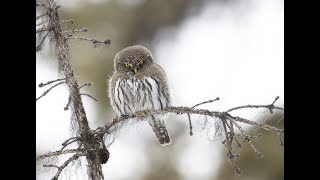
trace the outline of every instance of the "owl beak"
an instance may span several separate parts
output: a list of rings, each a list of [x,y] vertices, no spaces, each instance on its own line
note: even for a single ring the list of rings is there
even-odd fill
[[[137,73],[138,71],[138,69],[136,68],[134,68],[134,73]]]

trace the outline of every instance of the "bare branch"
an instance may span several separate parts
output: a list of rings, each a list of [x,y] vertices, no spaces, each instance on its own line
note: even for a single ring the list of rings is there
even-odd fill
[[[284,133],[284,129],[281,129],[264,124],[259,123],[235,116],[232,116],[226,112],[211,111],[204,109],[196,109],[188,107],[182,107],[168,107],[162,110],[155,111],[139,112],[135,113],[134,115],[117,117],[113,118],[113,120],[102,127],[97,129],[96,132],[98,134],[102,133],[104,134],[108,132],[110,128],[118,124],[126,121],[129,119],[134,118],[143,119],[148,116],[152,115],[163,114],[173,113],[178,114],[194,114],[207,116],[211,117],[215,117],[220,119],[221,117],[226,116],[227,120],[233,119],[231,120],[235,121],[240,122],[258,127],[272,132],[279,133]],[[261,108],[270,108],[266,106],[265,106],[261,106]],[[271,108],[278,109],[280,108],[275,106]]]
[[[56,82],[64,80],[66,80],[66,78],[59,78],[61,79],[52,80],[45,83],[41,83],[37,86],[39,87],[40,87],[40,88],[50,84]]]
[[[52,32],[55,44],[55,48],[58,62],[58,69],[60,74],[64,77],[69,77],[66,81],[67,87],[70,94],[70,105],[72,105],[71,112],[72,113],[71,124],[75,124],[73,131],[78,135],[81,140],[84,149],[99,149],[99,143],[95,140],[89,125],[85,109],[83,105],[82,98],[80,92],[79,86],[73,72],[70,56],[68,43],[61,27],[61,23],[67,21],[61,21],[59,15],[58,10],[59,6],[52,0],[47,0],[48,6],[48,10],[49,26],[52,27]],[[98,155],[97,150],[92,151],[87,151],[86,156],[88,175],[89,179],[102,180],[104,179],[100,162],[96,160],[99,158]]]
[[[78,137],[73,137],[71,138],[70,138],[64,142],[62,144],[63,147],[59,150],[61,151],[65,149],[63,148],[65,148],[69,145],[80,140],[79,139]]]
[[[238,125],[235,121],[234,123],[236,126],[238,128],[245,138],[244,141],[247,141],[248,143],[256,154],[259,159],[262,159],[263,158],[263,154],[259,151],[253,143],[251,139],[252,139],[252,137],[246,134],[243,129],[242,129],[240,125]]]
[[[84,28],[84,27],[80,29],[75,29],[64,31],[62,32],[68,34],[70,36],[72,36],[72,34],[77,33],[83,32],[87,32],[87,28]]]
[[[71,102],[71,96],[69,96],[68,101],[65,107],[64,108],[65,111],[68,110]]]
[[[235,172],[239,175],[243,174],[242,173],[241,169],[240,169],[234,161],[235,160],[230,160],[230,161],[233,165],[235,169]]]
[[[48,168],[54,167],[58,169],[59,169],[59,166],[54,165],[50,164],[44,164],[43,167],[50,167]]]
[[[284,129],[280,129],[275,127],[264,124],[259,123],[245,119],[240,117],[232,116],[229,114],[226,115],[229,117],[233,120],[236,121],[251,125],[262,128],[263,129],[276,133],[284,134],[282,133],[284,133]]]
[[[73,137],[68,139],[62,143],[62,146],[68,146],[66,145],[70,144],[70,142],[73,142],[75,140],[79,140],[79,138],[77,137]]]
[[[187,113],[189,122],[189,128],[190,130],[189,133],[191,137],[193,134],[192,129],[192,125],[190,115],[191,114]]]
[[[86,96],[87,96],[96,101],[98,101],[98,99],[89,94],[83,93],[80,94]]]
[[[36,21],[42,17],[48,15],[47,11],[46,13],[43,14],[36,17]],[[38,25],[37,24],[37,26],[38,26]]]
[[[283,108],[274,106],[274,104],[279,98],[279,96],[277,96],[273,102],[272,104],[268,105],[247,105],[235,107],[228,110],[225,112],[230,112],[236,110],[246,108],[265,108],[269,109],[271,113],[273,113],[273,109],[285,110]]]
[[[220,99],[218,96],[216,99],[205,101],[201,103],[199,103],[193,106],[192,108],[194,108],[201,105],[214,102],[215,101],[220,100]]]
[[[80,156],[80,154],[75,154],[67,160],[59,167],[58,168],[57,166],[58,170],[55,175],[51,180],[58,180],[58,178],[62,171],[66,166],[68,166],[69,163],[73,161],[78,159]]]
[[[91,82],[87,82],[85,83],[78,88],[80,89],[86,86],[91,86],[93,84]]]
[[[36,3],[36,6],[39,6],[46,7],[46,5],[41,3]]]
[[[97,40],[88,38],[73,36],[71,37],[67,37],[67,39],[75,39],[89,41],[93,43],[94,45],[95,46],[99,44],[101,44],[110,45],[111,41],[109,39],[104,41]]]
[[[283,134],[278,134],[280,141],[280,145],[283,146],[284,146]]]
[[[38,33],[46,31],[51,31],[52,29],[52,28],[48,26],[44,26],[44,27],[37,29],[36,28],[36,33]]]
[[[233,164],[236,171],[236,173],[240,174],[241,173],[241,169],[236,165],[235,160],[235,159],[237,156],[233,154],[232,149],[232,140],[229,138],[233,136],[228,136],[227,123],[226,118],[227,117],[223,116],[221,118],[223,125],[224,133],[225,131],[226,144],[228,152],[227,153],[227,157],[228,157],[230,162]]]
[[[212,100],[205,101],[201,103],[195,104],[197,105],[192,106],[192,108],[194,108],[201,105],[208,103],[211,103],[215,101],[220,100],[220,99],[218,96],[216,99]],[[189,125],[190,133],[189,133],[191,137],[193,135],[192,128],[192,124],[191,120],[190,115],[191,114],[187,113],[189,121]]]
[[[43,36],[41,41],[36,47],[36,52],[40,51],[42,48],[42,46],[47,36],[49,35],[50,31],[47,31],[45,35]]]
[[[60,22],[64,23],[68,23],[73,24],[74,22],[74,20],[73,19],[69,19],[67,20],[60,20]]]
[[[50,20],[45,20],[37,24],[35,25],[38,26],[39,26],[44,24],[48,22]]]
[[[69,149],[65,150],[57,151],[46,153],[47,154],[39,155],[36,159],[36,161],[38,161],[48,157],[54,156],[58,156],[64,154],[74,153],[85,152],[84,150],[78,149]]]
[[[43,97],[54,88],[59,85],[65,83],[65,81],[58,83],[46,90],[42,95],[37,98],[36,97],[36,101],[37,101],[41,98]]]

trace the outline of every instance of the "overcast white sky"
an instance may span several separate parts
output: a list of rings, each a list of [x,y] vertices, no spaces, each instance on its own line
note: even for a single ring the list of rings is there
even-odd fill
[[[219,102],[202,107],[217,110],[221,110],[238,105],[251,104],[268,104],[277,96],[281,96],[276,105],[283,106],[284,92],[284,10],[283,1],[275,0],[260,0],[248,1],[243,0],[239,5],[246,10],[237,12],[237,8],[223,9],[209,5],[198,15],[186,20],[178,29],[178,33],[172,37],[167,35],[165,30],[159,32],[155,38],[157,42],[154,54],[155,59],[161,59],[161,64],[167,73],[175,101],[174,105],[190,106],[203,101],[217,97],[222,98]],[[43,99],[38,100],[36,110],[37,126],[36,130],[37,136],[37,151],[43,152],[59,148],[61,144],[69,135],[69,121],[70,115],[68,111],[63,111],[67,97],[66,88],[58,87]],[[143,142],[138,142],[129,137],[137,133],[137,127],[123,135],[110,149],[114,152],[107,166],[104,166],[104,171],[107,175],[106,179],[115,180],[137,175],[148,167],[147,161],[143,159]],[[220,162],[221,143],[217,143],[216,151],[212,152],[212,142],[203,138],[198,141],[194,141],[181,155],[182,162],[178,162],[179,168],[185,179],[193,179],[201,175],[203,179],[207,179],[206,175],[216,170]],[[37,84],[58,78],[54,64],[43,60],[44,56],[37,54]],[[94,118],[92,102],[84,97],[84,101],[89,118]],[[260,117],[250,111],[237,113],[254,119]],[[44,90],[37,88],[37,98]],[[126,156],[128,149],[136,156]],[[47,178],[48,173],[43,173],[40,178]],[[212,158],[216,158],[215,162],[205,161]],[[215,15],[216,11],[220,14],[219,19]],[[77,179],[82,179],[82,175],[78,175]],[[140,127],[146,129],[147,125]],[[139,167],[135,164],[139,161]],[[141,144],[140,148],[136,143]],[[194,153],[199,151],[203,153]]]

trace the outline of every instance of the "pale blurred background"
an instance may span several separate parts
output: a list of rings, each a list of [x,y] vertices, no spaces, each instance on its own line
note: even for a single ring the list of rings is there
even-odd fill
[[[235,106],[251,104],[270,104],[276,96],[281,96],[275,105],[284,107],[284,9],[283,0],[138,0],[58,0],[61,19],[73,19],[76,23],[63,26],[67,29],[87,27],[89,32],[75,35],[105,40],[111,39],[111,46],[93,48],[92,43],[81,41],[70,41],[71,58],[74,70],[80,85],[86,82],[92,82],[93,86],[84,88],[83,92],[89,93],[99,99],[98,103],[84,96],[84,104],[91,128],[95,128],[104,124],[115,116],[107,96],[107,80],[113,70],[113,56],[120,50],[130,45],[139,44],[149,48],[154,56],[155,62],[161,65],[166,72],[174,99],[174,106],[191,106],[204,101],[220,97],[220,101],[198,107],[222,111]],[[226,180],[283,180],[283,158],[284,152],[276,135],[247,126],[242,126],[250,134],[262,133],[263,136],[254,142],[264,155],[264,159],[258,159],[250,147],[243,143],[244,147],[236,152],[242,154],[237,162],[243,172],[242,176],[237,175],[227,158],[225,148],[214,130],[215,119],[211,119],[213,127],[202,130],[203,117],[193,116],[194,136],[189,136],[187,116],[171,116],[165,121],[173,142],[170,146],[160,147],[149,125],[145,122],[140,123],[124,128],[110,147],[110,160],[102,167],[106,180],[158,180],[162,179],[175,180],[211,179]],[[63,141],[70,137],[70,111],[64,111],[68,96],[66,86],[59,86],[37,102],[36,129],[37,155],[60,149]],[[37,53],[37,84],[58,78],[57,63],[53,49],[47,44],[41,53]],[[233,114],[278,127],[283,127],[283,112],[277,111],[270,115],[268,110],[249,109],[233,112]],[[85,165],[78,163],[61,174],[60,179],[87,179]],[[41,166],[45,162],[41,161],[37,165],[37,179],[51,179],[56,170],[47,170]],[[46,90],[36,87],[37,98]],[[63,161],[57,161],[59,165]]]

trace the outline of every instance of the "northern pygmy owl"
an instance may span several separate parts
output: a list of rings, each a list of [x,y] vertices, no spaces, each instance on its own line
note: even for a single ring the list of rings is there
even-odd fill
[[[139,45],[135,45],[123,49],[114,56],[114,66],[115,70],[112,76],[109,80],[109,95],[113,109],[115,110],[118,116],[125,115],[131,115],[138,111],[161,110],[169,106],[170,106],[170,97],[167,78],[165,73],[161,66],[153,62],[153,57],[150,51],[144,47]],[[150,124],[161,146],[167,145],[171,143],[170,137],[166,129],[165,124],[161,115],[154,115],[147,118],[148,123]]]

